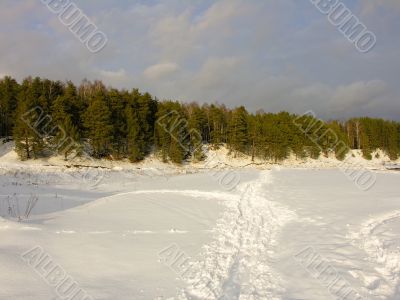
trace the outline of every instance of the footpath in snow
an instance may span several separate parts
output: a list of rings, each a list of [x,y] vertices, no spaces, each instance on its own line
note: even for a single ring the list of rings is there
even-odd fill
[[[269,201],[268,186],[273,184],[271,172],[263,171],[256,180],[241,184],[235,192],[238,196],[229,201],[225,202],[227,208],[214,230],[214,241],[206,247],[202,256],[203,260],[194,264],[190,271],[189,287],[185,289],[182,299],[280,299],[279,295],[282,289],[278,274],[271,269],[270,264],[276,243],[276,239],[283,225],[295,217],[294,213],[282,205]]]

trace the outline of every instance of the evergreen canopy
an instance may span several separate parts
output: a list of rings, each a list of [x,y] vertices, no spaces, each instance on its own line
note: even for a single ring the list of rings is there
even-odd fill
[[[81,153],[82,149],[86,149],[85,153],[97,158],[109,157],[115,159],[129,158],[133,163],[144,159],[152,150],[160,155],[164,161],[179,163],[190,157],[201,160],[204,156],[201,146],[206,143],[215,148],[225,144],[233,154],[244,153],[256,157],[277,161],[284,160],[292,153],[300,158],[307,157],[317,158],[322,154],[335,153],[338,159],[343,159],[350,149],[361,149],[365,158],[371,159],[373,150],[382,149],[393,160],[400,156],[400,123],[381,119],[366,118],[354,118],[344,122],[335,121],[323,122],[310,115],[299,116],[285,112],[275,114],[262,112],[250,113],[243,106],[232,109],[216,104],[205,104],[201,106],[196,103],[185,104],[174,101],[159,101],[147,93],[142,94],[136,89],[129,91],[106,88],[101,81],[92,82],[85,80],[77,87],[71,82],[61,82],[38,78],[27,78],[20,84],[11,77],[5,77],[0,82],[0,137],[14,137],[17,152],[22,159],[31,159],[51,154],[55,152],[63,154],[66,158],[73,153]]]

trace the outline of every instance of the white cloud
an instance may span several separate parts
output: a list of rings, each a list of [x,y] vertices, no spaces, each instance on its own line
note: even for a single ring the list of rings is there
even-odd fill
[[[7,9],[1,9],[0,12],[0,17],[2,21],[8,22],[12,22],[19,19],[24,17],[25,15],[33,12],[36,13],[38,12],[37,7],[42,5],[41,3],[37,3],[37,1],[33,0],[28,0],[19,2],[13,1],[12,5],[8,5],[12,3],[7,3],[7,1],[4,1],[5,6],[7,6]]]
[[[116,79],[121,78],[125,78],[127,76],[127,72],[123,69],[120,69],[116,71],[106,70],[102,70],[100,71],[100,75],[105,78]]]
[[[198,87],[202,88],[211,89],[218,89],[222,86],[227,86],[229,80],[234,78],[236,76],[230,76],[238,71],[238,67],[240,66],[241,60],[236,57],[229,57],[217,58],[213,57],[206,60],[201,68],[195,75],[194,81]]]
[[[118,87],[129,86],[131,83],[131,77],[125,69],[122,68],[118,70],[101,70],[98,72],[99,76],[97,79],[101,79],[107,86],[109,85],[114,87]]]
[[[179,68],[177,64],[169,62],[165,62],[167,63],[161,63],[150,66],[144,70],[144,76],[149,79],[160,79],[172,74],[176,72]]]
[[[361,8],[361,13],[364,14],[369,14],[376,13],[379,8],[384,8],[390,10],[395,10],[400,11],[400,1],[398,0],[364,0],[360,2]]]
[[[220,0],[210,5],[200,16],[195,16],[193,9],[190,5],[178,12],[172,12],[168,15],[164,16],[160,16],[159,20],[151,28],[150,33],[151,41],[155,46],[159,48],[162,56],[165,60],[184,61],[187,59],[201,58],[213,51],[215,56],[217,51],[223,50],[222,55],[226,55],[225,51],[228,46],[229,39],[234,38],[238,31],[236,22],[243,18],[249,22],[249,26],[253,23],[252,16],[256,21],[254,14],[257,10],[258,4],[255,2],[251,3],[241,0]]]

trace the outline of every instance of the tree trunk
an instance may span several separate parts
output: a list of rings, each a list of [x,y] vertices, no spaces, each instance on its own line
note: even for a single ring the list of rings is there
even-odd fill
[[[32,158],[30,156],[30,151],[29,146],[28,139],[26,136],[25,141],[25,148],[27,156],[27,160],[28,159]]]

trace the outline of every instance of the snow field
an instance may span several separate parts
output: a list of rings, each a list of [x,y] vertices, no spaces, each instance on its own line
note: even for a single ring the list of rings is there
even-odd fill
[[[398,182],[400,173],[395,171],[385,171],[381,161],[368,162],[365,166],[372,169],[378,167],[376,184],[368,191],[360,190],[338,170],[334,170],[330,158],[322,159],[309,169],[306,164],[275,166],[268,164],[246,166],[251,162],[244,156],[232,165],[225,148],[214,151],[219,156],[198,164],[189,163],[181,168],[161,163],[154,158],[139,167],[117,162],[105,162],[104,179],[95,185],[83,179],[84,173],[96,179],[98,169],[85,167],[65,167],[63,162],[56,159],[23,163],[12,160],[12,152],[4,150],[0,162],[0,235],[0,299],[55,299],[58,291],[20,255],[38,246],[51,256],[54,265],[60,266],[92,299],[185,299],[204,300],[293,299],[321,300],[338,298],[326,273],[314,276],[307,267],[296,259],[296,255],[309,248],[327,266],[344,282],[363,299],[395,300],[400,298],[400,219]],[[221,185],[221,179],[230,169],[240,175],[240,184],[233,189]],[[31,196],[38,196],[38,201],[28,218],[23,216]],[[159,254],[170,248],[173,265]],[[182,254],[183,261],[173,259]],[[18,223],[17,215],[23,215]]]

